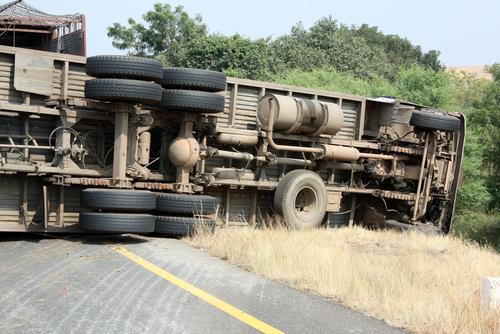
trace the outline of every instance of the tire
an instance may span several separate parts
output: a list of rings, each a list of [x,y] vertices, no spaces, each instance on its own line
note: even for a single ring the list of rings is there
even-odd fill
[[[154,231],[155,225],[155,217],[148,214],[109,213],[80,213],[80,227],[85,230],[89,231],[104,232],[131,233],[149,233]]]
[[[413,111],[410,121],[410,124],[418,128],[433,130],[454,131],[459,131],[461,124],[458,118],[446,115],[426,112],[417,111]]]
[[[94,209],[108,209],[115,210],[138,211],[146,211],[154,209],[156,205],[156,197],[154,193],[146,190],[132,190],[112,189],[108,189],[88,188],[90,189],[85,189],[80,192],[80,204],[84,207]]]
[[[180,89],[197,90],[209,92],[213,92],[224,91],[226,88],[226,77],[223,73],[208,70],[189,68],[174,68],[168,68],[163,71],[163,77],[159,82],[165,89]]]
[[[279,183],[274,196],[274,210],[283,217],[287,225],[294,229],[300,229],[316,227],[322,223],[326,212],[326,190],[322,179],[316,173],[306,170],[295,170],[286,174]]]
[[[216,209],[216,200],[214,197],[206,195],[192,195],[184,194],[162,193],[156,193],[156,211],[160,212],[178,214],[187,214],[191,215],[196,214],[201,214],[206,215],[215,213]]]
[[[191,235],[195,232],[197,228],[205,228],[212,233],[216,225],[213,219],[206,219],[200,220],[199,218],[185,217],[159,216],[155,216],[155,233],[164,234],[175,236],[184,236]]]
[[[160,106],[164,109],[174,111],[178,111],[198,113],[218,113],[224,111],[225,101],[224,96],[218,95],[212,93],[196,91],[182,90],[163,90]]]
[[[159,81],[163,75],[163,69],[160,62],[150,58],[128,56],[112,55],[104,55],[100,56],[87,57],[86,68],[86,73],[91,76],[98,78],[111,78],[132,79],[148,81]]]
[[[118,101],[142,103],[149,103],[153,104],[161,101],[161,86],[155,83],[136,80],[124,79],[93,79],[85,81],[85,97],[90,99],[110,101]]]

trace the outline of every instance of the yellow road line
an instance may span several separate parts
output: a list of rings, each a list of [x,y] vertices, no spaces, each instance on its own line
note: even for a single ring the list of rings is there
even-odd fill
[[[210,294],[199,288],[181,279],[126,249],[120,246],[113,246],[112,248],[118,253],[122,255],[151,272],[206,302],[253,328],[263,333],[278,334],[283,332],[277,329],[241,310]]]

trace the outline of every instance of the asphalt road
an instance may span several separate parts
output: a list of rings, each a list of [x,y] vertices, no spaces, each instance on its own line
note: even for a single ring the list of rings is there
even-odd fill
[[[257,276],[191,247],[179,240],[136,236],[96,236],[55,238],[0,234],[0,333],[257,333],[255,322],[265,323],[270,328],[287,333],[403,333],[400,329],[391,327],[382,322],[327,300],[306,294],[281,284]],[[147,268],[133,261],[114,249],[120,244],[131,254],[138,256],[181,280],[199,288],[202,293],[218,298],[237,311],[232,314],[220,306],[221,302],[211,304]],[[241,321],[245,314],[251,316],[248,322]]]

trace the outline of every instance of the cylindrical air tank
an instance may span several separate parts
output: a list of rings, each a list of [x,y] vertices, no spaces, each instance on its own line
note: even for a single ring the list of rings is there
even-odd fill
[[[257,118],[260,125],[266,130],[269,120],[269,114],[272,107],[274,114],[274,124],[273,129],[268,129],[278,132],[288,134],[302,134],[312,136],[317,136],[321,134],[334,135],[339,131],[343,124],[343,113],[341,108],[338,104],[298,98],[294,97],[272,94],[267,94],[260,99],[258,103]]]

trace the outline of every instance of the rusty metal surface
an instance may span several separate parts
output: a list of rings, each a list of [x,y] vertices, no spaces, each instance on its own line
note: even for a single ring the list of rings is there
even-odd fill
[[[67,15],[55,15],[49,14],[37,9],[22,1],[12,1],[8,3],[0,6],[0,22],[5,24],[22,25],[34,25],[39,26],[39,25],[55,27],[62,26],[72,23],[81,22],[81,14]]]
[[[46,96],[50,96],[52,93],[52,79],[54,68],[54,60],[49,57],[42,57],[26,53],[22,54],[20,53],[15,55],[14,78],[14,88],[19,91],[37,94]]]
[[[423,155],[423,149],[421,148],[404,147],[400,146],[392,145],[381,145],[383,151],[391,152],[408,154],[415,155]]]
[[[385,197],[386,198],[402,200],[409,201],[414,201],[416,197],[415,194],[411,194],[403,193],[392,191],[381,191],[380,194],[381,197]]]

